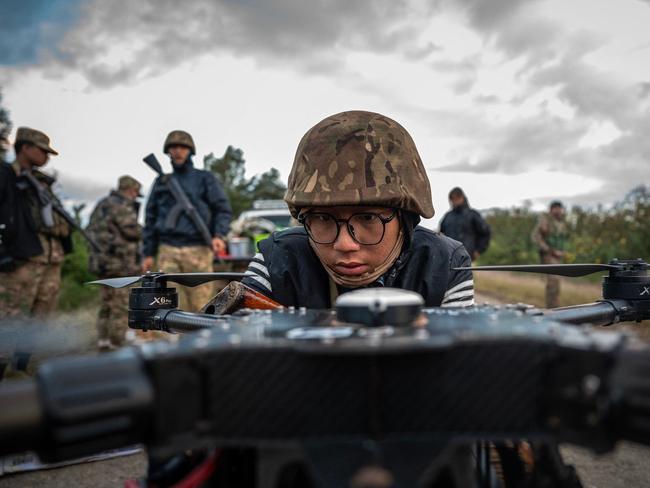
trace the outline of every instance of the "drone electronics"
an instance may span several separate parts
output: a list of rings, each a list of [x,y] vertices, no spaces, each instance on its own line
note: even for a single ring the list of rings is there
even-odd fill
[[[340,295],[335,310],[309,310],[301,308],[245,309],[218,315],[244,285],[230,283],[227,301],[212,300],[201,314],[180,311],[166,282],[191,283],[207,282],[208,274],[191,278],[156,273],[103,284],[124,287],[142,280],[142,286],[131,289],[129,323],[133,328],[197,332],[183,335],[177,343],[158,342],[95,356],[52,360],[41,367],[35,380],[0,386],[0,454],[33,449],[45,460],[61,460],[137,443],[145,444],[152,459],[161,459],[190,449],[217,448],[224,468],[215,475],[222,483],[213,486],[453,486],[581,486],[554,446],[559,442],[571,442],[605,453],[622,438],[650,445],[650,349],[632,335],[572,324],[591,322],[604,324],[648,318],[650,299],[642,290],[648,285],[647,264],[637,259],[587,267],[551,268],[555,274],[609,271],[603,282],[604,299],[596,303],[547,311],[523,307],[422,308],[422,299],[415,293],[393,289],[366,289]],[[506,446],[525,441],[532,448],[535,469],[529,472],[505,461],[500,485],[489,468],[492,445],[504,461],[509,455]],[[297,484],[278,484],[291,466],[303,465],[307,477]],[[358,484],[368,469],[383,473],[388,484]]]

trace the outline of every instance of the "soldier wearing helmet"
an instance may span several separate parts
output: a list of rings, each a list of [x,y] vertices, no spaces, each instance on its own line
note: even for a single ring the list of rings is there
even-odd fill
[[[275,233],[260,244],[260,250],[250,265],[243,283],[286,306],[302,306],[310,308],[330,308],[339,294],[360,287],[390,286],[416,291],[424,297],[427,306],[468,306],[474,303],[472,275],[470,271],[455,271],[451,268],[471,265],[470,258],[462,244],[417,225],[421,217],[430,218],[434,215],[429,181],[415,145],[408,132],[394,120],[373,112],[350,111],[328,117],[308,131],[299,143],[285,196],[292,214],[304,226]]]
[[[168,134],[163,146],[164,152],[169,155],[174,174],[157,178],[150,193],[146,208],[145,226],[143,236],[143,254],[142,271],[153,270],[154,260],[157,254],[157,268],[167,272],[204,272],[212,270],[213,257],[225,249],[224,237],[228,232],[232,214],[229,201],[220,183],[211,172],[197,169],[193,166],[192,156],[196,154],[196,149],[193,139],[189,133],[179,130],[174,130]],[[168,218],[172,209],[177,204],[166,183],[166,179],[172,177],[177,180],[213,236],[211,248],[207,246],[199,230],[186,214],[182,213],[175,219]],[[180,288],[180,297],[182,306],[190,310],[198,310],[211,298],[212,290],[211,285],[203,285],[192,289]]]

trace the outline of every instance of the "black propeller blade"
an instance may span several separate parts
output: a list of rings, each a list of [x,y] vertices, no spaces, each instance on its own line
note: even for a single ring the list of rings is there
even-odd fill
[[[205,273],[172,273],[164,274],[156,278],[158,280],[162,279],[177,283],[183,286],[193,287],[212,281],[222,280],[239,281],[245,276],[245,273],[223,272],[207,272]]]
[[[162,280],[174,282],[183,286],[194,287],[211,281],[224,280],[241,280],[245,275],[245,273],[217,272],[207,272],[205,273],[166,273],[114,278],[102,279],[85,283],[88,284],[96,284],[108,286],[115,288],[121,288],[129,286],[139,282],[147,278],[150,278],[157,281]]]
[[[127,277],[123,277],[104,279],[87,282],[84,284],[95,284],[104,285],[115,288],[122,288],[136,283],[142,280],[144,276],[131,276]]]
[[[593,273],[614,270],[621,270],[623,267],[619,265],[603,264],[545,264],[540,265],[500,265],[473,267],[464,267],[452,268],[456,270],[489,271],[503,271],[526,272],[548,274],[565,276],[570,277],[576,277],[585,276]]]

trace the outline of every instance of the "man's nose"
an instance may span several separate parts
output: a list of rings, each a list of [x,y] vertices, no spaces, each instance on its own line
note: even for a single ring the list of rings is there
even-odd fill
[[[334,249],[338,251],[342,251],[346,252],[359,250],[360,244],[355,241],[352,237],[346,224],[341,225],[339,234],[336,240],[333,244]]]

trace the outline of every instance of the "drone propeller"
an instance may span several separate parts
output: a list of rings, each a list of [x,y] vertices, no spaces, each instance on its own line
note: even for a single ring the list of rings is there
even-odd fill
[[[88,282],[85,284],[96,284],[103,285],[115,288],[122,288],[137,283],[146,279],[150,279],[156,281],[169,281],[177,283],[183,286],[194,287],[209,282],[219,280],[241,280],[245,275],[245,273],[222,272],[207,272],[205,273],[150,273],[140,276],[134,276],[104,279]]]
[[[602,264],[547,264],[545,265],[498,265],[474,267],[462,267],[452,268],[456,270],[489,271],[503,271],[526,272],[537,273],[575,277],[585,276],[593,273],[607,271],[624,269],[622,265]]]

